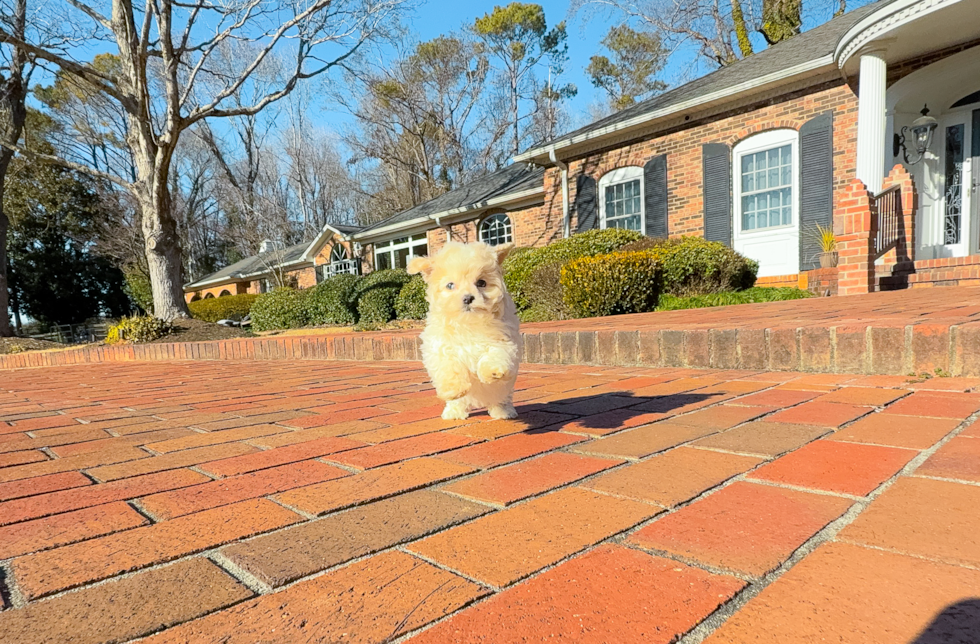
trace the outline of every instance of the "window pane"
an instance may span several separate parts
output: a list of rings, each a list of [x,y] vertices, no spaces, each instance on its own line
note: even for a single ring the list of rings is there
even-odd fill
[[[394,268],[405,268],[407,265],[407,259],[409,255],[409,250],[406,248],[400,249],[394,251],[395,260],[394,261]]]
[[[391,268],[391,256],[389,252],[384,252],[382,253],[376,253],[376,270],[383,270]]]
[[[742,171],[741,183],[742,189],[742,214],[741,221],[743,230],[752,230],[792,224],[793,179],[792,150],[791,145],[784,145],[777,148],[749,154],[743,156],[741,165]]]

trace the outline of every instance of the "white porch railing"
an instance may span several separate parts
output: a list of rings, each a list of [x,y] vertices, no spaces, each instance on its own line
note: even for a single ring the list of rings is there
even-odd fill
[[[326,279],[339,274],[345,274],[360,275],[360,259],[348,259],[332,262],[328,264],[317,266],[317,270],[319,274],[319,281]]]

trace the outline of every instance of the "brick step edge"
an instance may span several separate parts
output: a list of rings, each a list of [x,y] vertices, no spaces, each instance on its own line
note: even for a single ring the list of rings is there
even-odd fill
[[[847,326],[753,329],[698,329],[541,331],[530,329],[522,333],[522,361],[528,363],[610,366],[677,367],[881,375],[902,375],[925,372],[964,376],[980,376],[980,323],[957,326],[923,324],[902,326]],[[199,342],[89,347],[63,351],[29,352],[0,356],[0,369],[9,369],[109,362],[193,360],[262,360],[305,359],[312,360],[419,361],[419,338],[414,334],[363,333],[349,335],[272,337]]]

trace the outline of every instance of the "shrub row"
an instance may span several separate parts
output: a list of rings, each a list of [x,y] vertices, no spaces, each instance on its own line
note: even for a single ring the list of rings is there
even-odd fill
[[[223,319],[229,319],[240,320],[249,314],[252,306],[259,296],[255,294],[240,294],[238,295],[204,299],[191,302],[188,305],[191,315],[195,318],[208,322],[215,323]]]
[[[514,295],[522,321],[540,321],[654,310],[661,294],[676,297],[696,296],[744,290],[753,286],[758,268],[756,263],[722,244],[695,237],[675,239],[652,239],[631,231],[603,230],[577,235],[541,249],[531,249],[518,253],[517,259],[505,261],[505,280]]]
[[[532,277],[538,268],[550,265],[562,265],[574,259],[610,253],[629,243],[642,239],[642,233],[620,229],[605,229],[585,232],[555,242],[545,247],[516,249],[510,253],[503,265],[505,283],[519,310],[529,309],[533,304],[533,298],[529,290]],[[555,272],[550,277],[554,278]]]
[[[376,271],[363,277],[346,274],[334,276],[309,289],[303,290],[280,288],[259,296],[251,307],[252,327],[257,331],[300,327],[310,325],[338,324],[343,325],[382,325],[394,319],[423,319],[428,310],[422,278],[412,278],[402,269]]]

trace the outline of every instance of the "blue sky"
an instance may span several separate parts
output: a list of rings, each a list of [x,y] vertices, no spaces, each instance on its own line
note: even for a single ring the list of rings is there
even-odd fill
[[[576,84],[579,93],[567,103],[572,129],[589,123],[589,105],[606,101],[605,93],[591,84],[585,71],[591,56],[605,52],[600,43],[610,27],[621,20],[621,16],[605,11],[598,12],[587,7],[581,10],[573,17],[569,17],[569,0],[536,0],[543,6],[549,27],[563,20],[567,20],[569,61],[562,80]],[[471,24],[478,17],[493,10],[494,5],[506,5],[510,0],[485,1],[449,0],[418,0],[414,9],[405,19],[406,26],[419,41],[425,41]],[[674,87],[713,70],[711,65],[698,60],[692,47],[675,52],[662,74],[662,80]],[[828,20],[838,5],[839,0],[808,0],[804,5],[804,31]],[[321,126],[330,130],[330,123],[347,122],[346,116],[325,109],[321,114]],[[765,41],[756,33],[753,38],[757,52],[765,47]],[[866,4],[870,0],[848,0],[848,10]],[[314,121],[320,120],[313,114]]]

